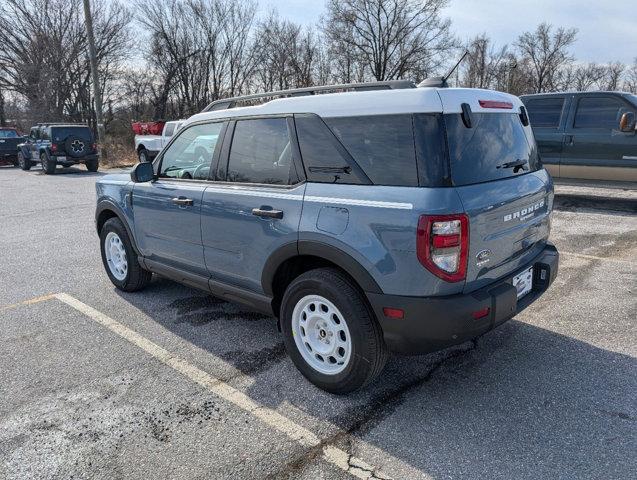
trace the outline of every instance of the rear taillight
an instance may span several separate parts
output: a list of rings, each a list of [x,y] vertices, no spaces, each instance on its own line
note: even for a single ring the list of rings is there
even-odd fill
[[[58,147],[57,146],[57,145],[53,143],[50,148],[52,152],[57,152]]]
[[[464,214],[456,215],[424,215],[419,218],[417,233],[417,255],[421,264],[438,277],[449,282],[456,282],[464,280],[466,276],[467,259],[469,244],[468,217]]]
[[[91,146],[91,147],[93,151],[97,150],[97,145],[96,143],[92,143]]]

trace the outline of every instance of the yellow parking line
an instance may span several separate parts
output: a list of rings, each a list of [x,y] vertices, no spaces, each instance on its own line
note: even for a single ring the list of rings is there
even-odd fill
[[[322,442],[313,432],[285,417],[276,411],[256,402],[245,394],[226,383],[171,353],[167,350],[144,337],[135,331],[71,296],[65,293],[59,293],[54,297],[143,350],[159,361],[203,387],[214,394],[248,413],[307,448],[313,448],[320,447]],[[333,446],[322,446],[323,458],[347,473],[361,479],[378,478],[382,474],[361,460],[351,456],[343,450]],[[391,478],[383,474],[382,478]]]
[[[56,298],[56,294],[49,294],[37,297],[20,302],[12,304],[5,305],[0,307],[0,311],[2,311],[17,308],[21,306],[30,305],[50,300]]]

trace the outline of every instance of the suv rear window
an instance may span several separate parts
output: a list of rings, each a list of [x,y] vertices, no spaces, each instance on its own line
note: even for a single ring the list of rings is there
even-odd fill
[[[67,137],[72,136],[78,137],[87,140],[91,141],[93,137],[92,136],[92,132],[90,128],[81,126],[71,126],[67,127],[51,127],[51,134],[53,142],[59,142],[64,141]]]
[[[454,185],[459,186],[496,180],[520,175],[539,168],[537,150],[530,127],[523,127],[518,113],[472,113],[472,128],[466,128],[460,114],[445,114],[452,180]],[[508,164],[515,163],[524,163],[525,170]]]

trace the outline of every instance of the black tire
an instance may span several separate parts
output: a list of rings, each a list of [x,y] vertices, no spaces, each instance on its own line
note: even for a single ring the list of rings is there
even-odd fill
[[[45,173],[46,174],[50,175],[55,173],[56,167],[57,166],[55,161],[51,160],[51,159],[46,152],[42,152],[40,155],[40,159],[42,167],[42,169]]]
[[[111,281],[118,289],[129,292],[137,291],[146,287],[152,278],[152,273],[143,269],[139,263],[137,254],[132,246],[132,243],[125,227],[120,219],[115,217],[106,221],[100,232],[100,245],[101,255],[104,267],[108,276]],[[109,232],[113,232],[119,236],[126,252],[126,262],[128,266],[126,276],[121,280],[116,278],[111,271],[107,259],[105,249],[105,242]]]
[[[19,165],[18,159],[17,156],[12,160],[12,163],[14,167],[18,167]]]
[[[18,154],[18,165],[22,170],[27,171],[32,167],[32,162],[30,159],[26,159],[21,151]]]
[[[144,163],[152,161],[149,153],[148,150],[144,149],[140,149],[142,150],[139,150],[138,155],[139,162]]]
[[[348,276],[333,268],[321,268],[306,272],[292,281],[285,292],[281,307],[281,325],[287,352],[296,366],[307,379],[319,388],[335,394],[343,394],[351,392],[371,383],[382,371],[388,356],[388,351],[383,339],[382,330],[362,293]],[[335,305],[342,315],[351,336],[352,350],[348,364],[342,372],[334,374],[324,374],[307,363],[296,344],[292,330],[292,315],[297,302],[309,295],[320,295]]]
[[[87,160],[85,163],[87,170],[91,172],[97,172],[99,167],[99,160]]]

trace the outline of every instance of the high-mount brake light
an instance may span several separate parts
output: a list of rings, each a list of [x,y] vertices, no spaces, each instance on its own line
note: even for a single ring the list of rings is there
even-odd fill
[[[417,233],[417,256],[421,264],[436,276],[448,282],[458,282],[464,280],[466,276],[469,241],[469,219],[464,213],[454,215],[424,215],[419,218]]]
[[[487,108],[508,109],[513,109],[513,103],[505,101],[485,100],[479,100],[479,105],[483,108]]]

